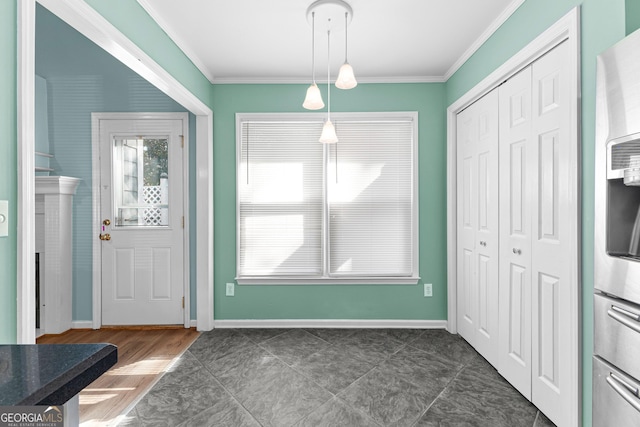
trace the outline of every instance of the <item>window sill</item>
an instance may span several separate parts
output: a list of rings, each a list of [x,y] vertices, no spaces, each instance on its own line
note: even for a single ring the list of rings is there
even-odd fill
[[[250,278],[245,277],[236,279],[237,285],[416,285],[421,277],[367,277],[315,278],[293,277],[252,277]]]

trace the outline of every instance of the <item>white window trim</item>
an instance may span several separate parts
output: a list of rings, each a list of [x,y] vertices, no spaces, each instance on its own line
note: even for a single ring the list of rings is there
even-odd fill
[[[419,217],[418,160],[419,156],[418,131],[418,112],[411,111],[407,112],[364,112],[332,113],[333,121],[348,120],[356,121],[379,120],[387,119],[394,120],[411,120],[413,128],[413,151],[412,166],[413,170],[412,209],[412,225],[414,232],[412,242],[412,275],[403,277],[399,276],[388,277],[372,276],[337,277],[298,277],[290,276],[244,277],[236,276],[235,280],[240,285],[366,285],[398,285],[417,284],[420,279],[419,272]],[[246,121],[317,121],[324,122],[326,114],[310,113],[236,113],[236,171],[239,170],[239,163],[241,159],[241,124]],[[238,187],[236,184],[236,263],[240,256],[240,239],[239,230],[240,212]]]

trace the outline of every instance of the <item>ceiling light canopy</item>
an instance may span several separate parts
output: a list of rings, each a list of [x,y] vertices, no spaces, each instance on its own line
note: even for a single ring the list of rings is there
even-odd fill
[[[319,142],[328,143],[334,143],[338,141],[334,126],[330,119],[330,39],[331,31],[341,29],[344,25],[345,35],[345,61],[341,68],[335,86],[341,89],[350,89],[356,86],[357,82],[353,70],[347,59],[347,28],[353,17],[353,12],[351,6],[343,0],[317,0],[307,8],[307,18],[312,28],[312,82],[307,90],[305,99],[303,103],[304,108],[312,110],[324,108],[324,103],[320,92],[315,81],[315,42],[316,22],[318,26],[317,30],[327,33],[328,50],[327,55],[327,77],[328,115]]]

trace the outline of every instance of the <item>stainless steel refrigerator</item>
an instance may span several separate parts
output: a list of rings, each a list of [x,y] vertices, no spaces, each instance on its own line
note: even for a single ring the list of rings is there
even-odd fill
[[[595,157],[594,314],[593,402],[593,427],[610,426],[640,426],[640,126],[640,30],[630,35],[600,55],[597,62],[597,91]]]

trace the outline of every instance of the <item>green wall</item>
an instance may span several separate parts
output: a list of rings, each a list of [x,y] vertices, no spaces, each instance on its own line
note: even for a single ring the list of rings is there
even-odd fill
[[[74,176],[81,179],[73,204],[73,321],[92,321],[93,231],[91,118],[91,112],[186,112],[186,109],[43,7],[37,4],[36,12],[35,71],[37,76],[45,77],[41,81],[48,93],[45,117],[36,117],[36,129],[40,125],[49,130],[47,134],[49,145],[43,151],[55,155],[48,163],[55,170],[54,175]],[[195,163],[195,116],[190,115],[189,150],[191,164]],[[191,260],[191,302],[195,304],[195,256]],[[190,223],[195,225],[195,191],[190,197]],[[195,251],[196,227],[190,227],[190,251]],[[189,168],[190,181],[195,181],[195,168]],[[195,306],[191,314],[195,317]]]
[[[136,0],[84,0],[161,66],[204,103],[210,106],[210,100],[211,86],[209,82],[197,68],[145,11]]]
[[[304,91],[304,85],[211,85],[134,0],[105,1],[86,0],[90,4],[214,110],[215,196],[215,247],[216,319],[259,318],[363,318],[444,319],[446,315],[446,253],[445,108],[457,99],[576,5],[581,5],[582,161],[582,241],[583,377],[584,425],[591,425],[591,384],[593,257],[595,61],[597,54],[640,26],[640,15],[636,0],[527,0],[501,28],[444,84],[361,85],[349,92],[332,91],[334,111],[369,111],[418,110],[420,115],[420,272],[423,282],[434,282],[434,298],[421,298],[420,286],[237,286],[235,297],[223,297],[224,282],[233,281],[235,274],[235,159],[234,112],[254,112],[299,111]],[[10,237],[0,238],[0,343],[15,341],[16,259],[16,119],[16,0],[3,0],[0,5],[0,58],[4,66],[0,76],[0,200],[10,200]]]
[[[581,82],[582,101],[581,105],[582,161],[582,298],[583,404],[583,425],[591,426],[592,369],[593,327],[592,301],[593,285],[594,170],[595,118],[595,78],[596,56],[601,52],[625,36],[625,27],[629,20],[625,21],[625,0],[527,0],[509,19],[449,80],[446,85],[448,106],[500,65],[521,49],[575,6],[581,5]]]
[[[234,297],[226,297],[224,283],[234,281],[236,254],[235,143],[235,112],[303,112],[301,105],[307,85],[213,85],[215,198],[215,319],[446,319],[446,168],[444,84],[362,84],[349,91],[332,90],[332,111],[418,111],[419,115],[420,266],[419,271],[422,279],[418,285],[300,285],[236,286]],[[433,298],[423,298],[422,283],[433,283]],[[326,91],[326,85],[321,85],[321,90]],[[323,117],[327,112],[317,112]]]
[[[0,200],[9,200],[9,237],[0,237],[0,343],[16,343],[16,295],[17,271],[16,267],[17,231],[16,223],[17,215],[16,209],[17,197],[17,128],[16,124],[17,116],[16,74],[17,68],[16,38],[17,34],[17,0],[2,0],[0,4],[0,61],[3,65],[0,74]]]
[[[626,0],[626,33],[627,35],[635,31],[640,28],[640,1],[636,0]]]

